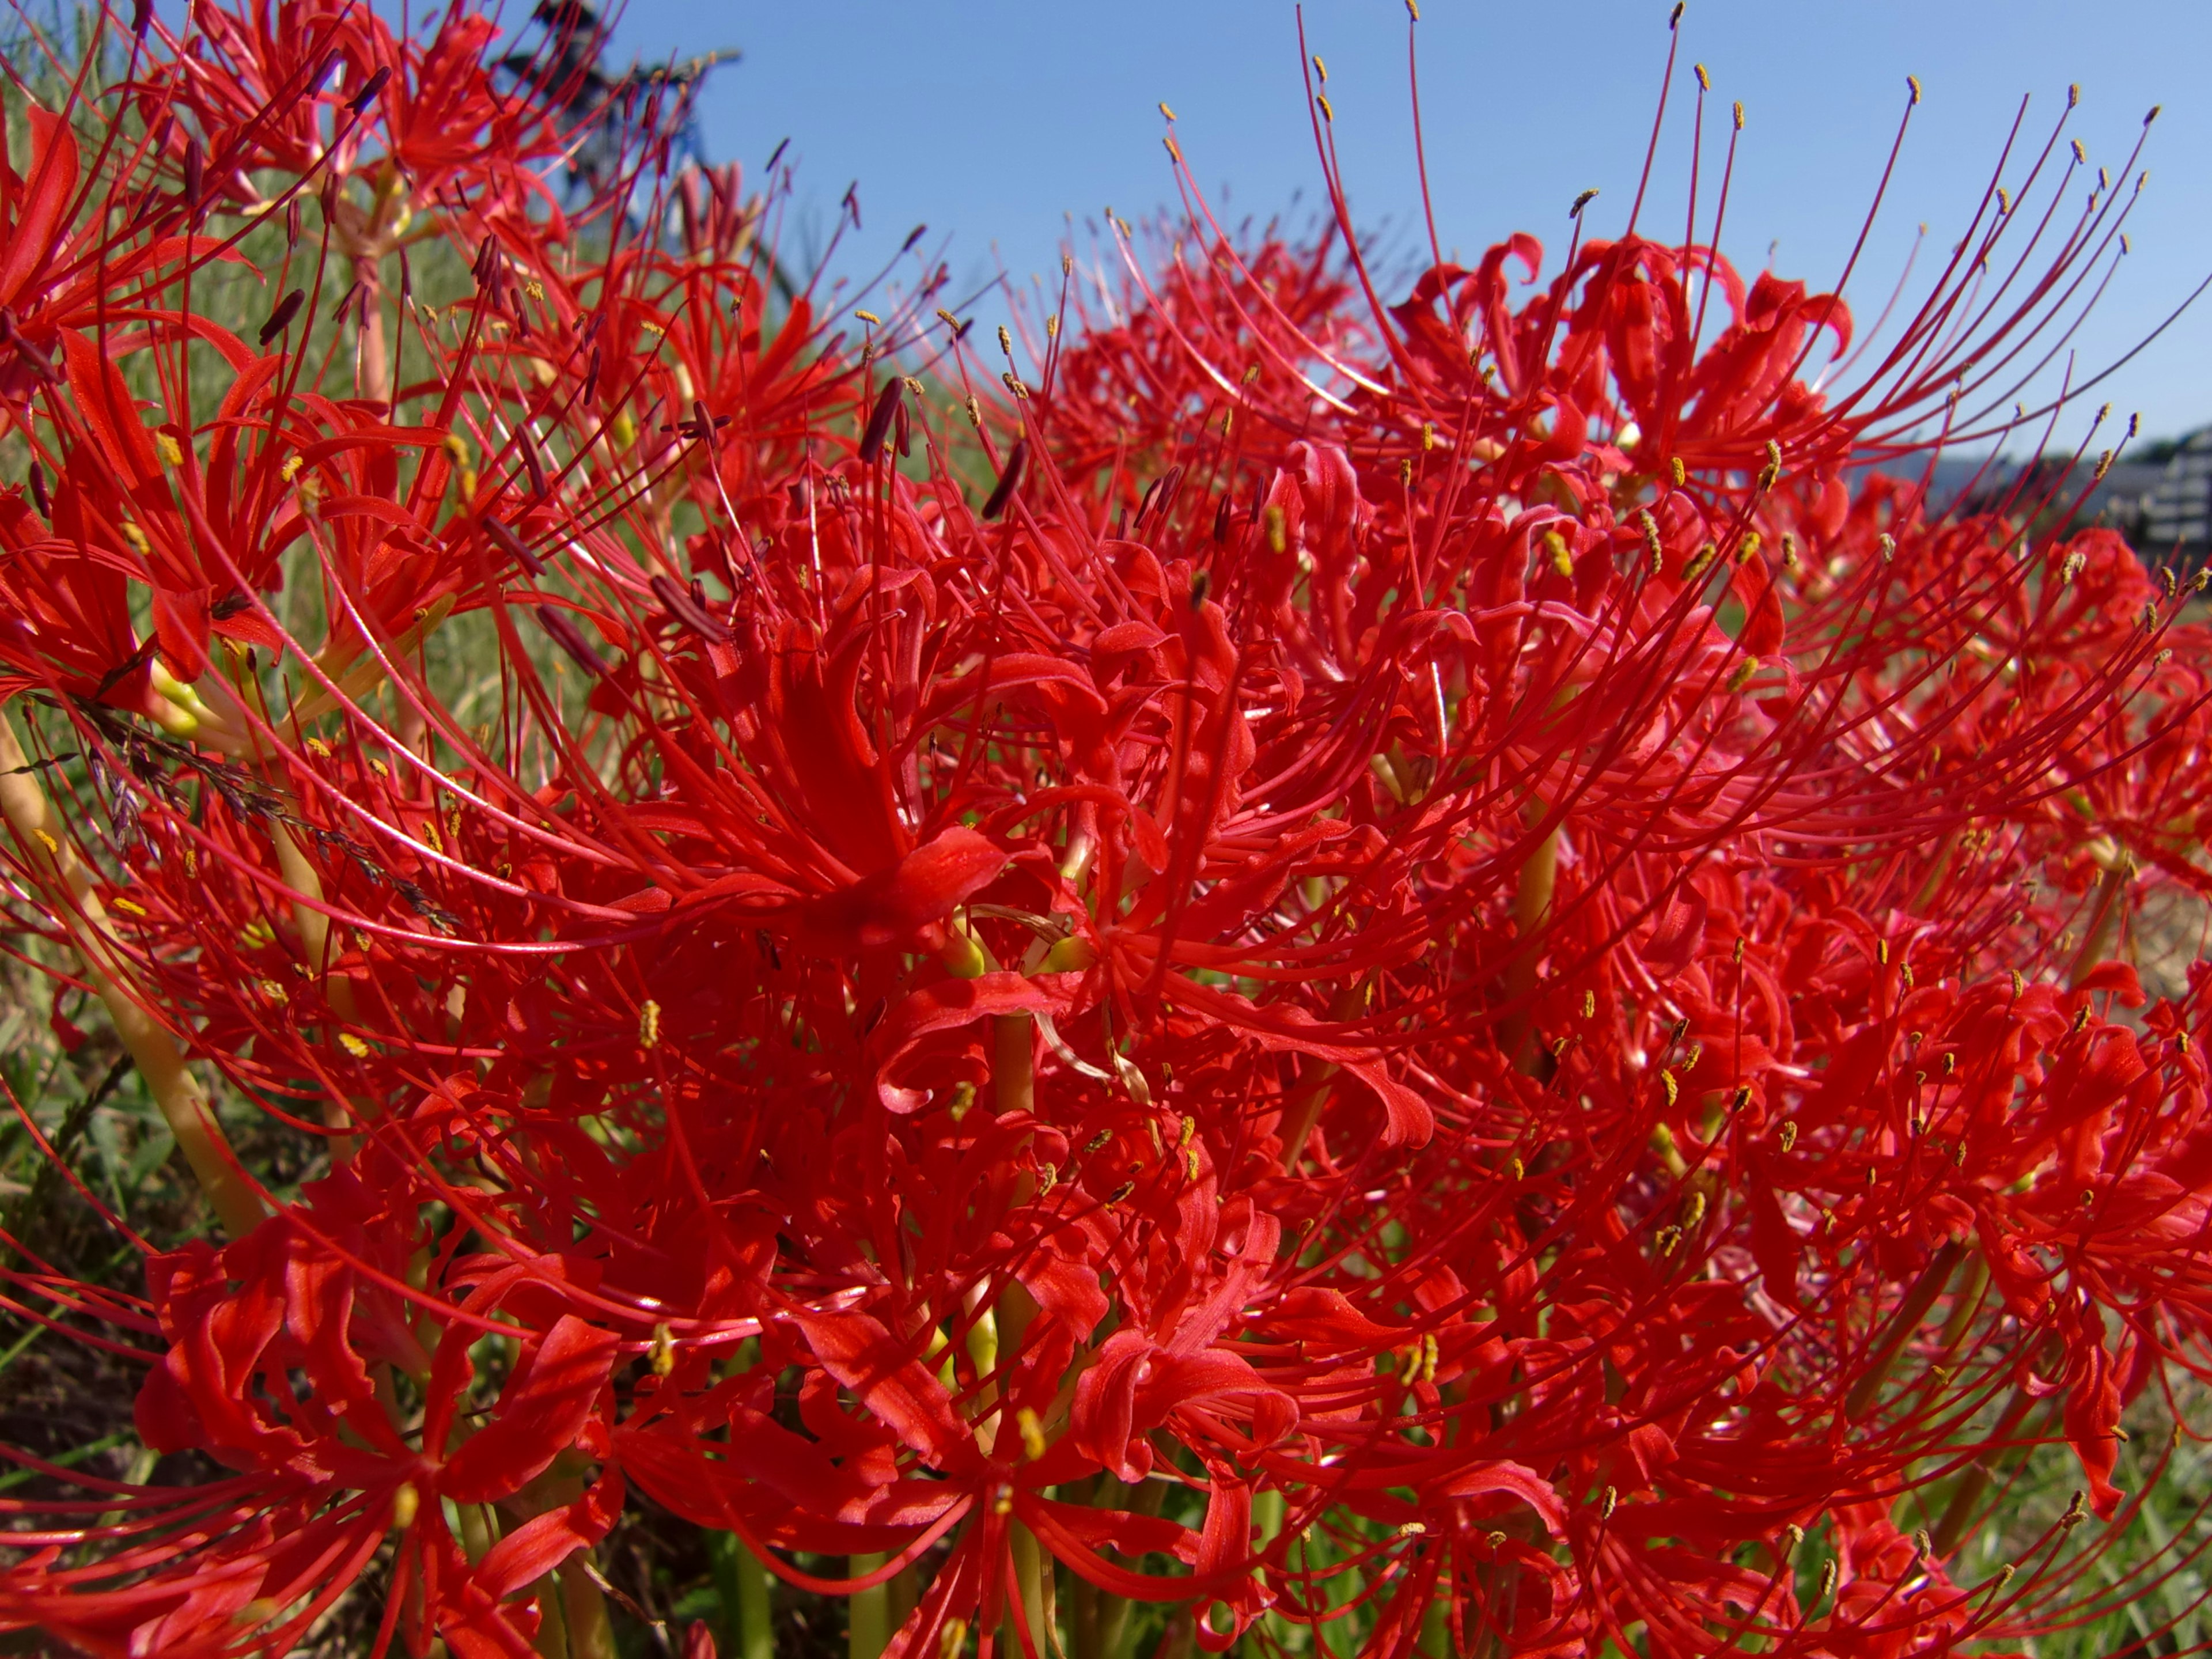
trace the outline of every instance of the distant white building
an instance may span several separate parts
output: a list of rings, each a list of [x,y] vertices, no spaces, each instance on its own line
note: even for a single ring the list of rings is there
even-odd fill
[[[2146,556],[2156,560],[2179,549],[2182,562],[2190,565],[2202,564],[2212,549],[2212,428],[2205,428],[2185,438],[2167,463],[2152,491],[2147,506],[2142,547]]]

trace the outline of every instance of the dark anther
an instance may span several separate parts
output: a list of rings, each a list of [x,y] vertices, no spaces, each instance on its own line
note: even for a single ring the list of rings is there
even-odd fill
[[[264,347],[283,334],[306,301],[304,289],[295,287],[288,292],[277,304],[258,331],[258,343]]]
[[[889,380],[878,398],[864,433],[859,449],[859,457],[863,463],[872,465],[881,454],[886,437],[902,405],[903,381],[896,376]]]
[[[533,576],[543,576],[547,569],[544,562],[535,553],[508,527],[495,520],[485,518],[482,522],[486,535],[501,550],[514,559]]]
[[[549,484],[543,461],[539,455],[532,435],[526,426],[517,430],[518,444],[526,470],[529,475],[533,495],[543,498],[549,494]]]
[[[347,108],[356,114],[363,113],[381,91],[391,77],[391,69],[386,65],[375,70],[352,99],[347,101]]]
[[[580,666],[592,674],[603,678],[610,676],[611,671],[579,630],[565,616],[542,605],[537,612],[538,623],[550,637]]]
[[[672,617],[714,643],[726,643],[732,637],[728,628],[714,618],[694,594],[688,592],[672,578],[657,573],[651,577],[648,584],[656,598]]]
[[[1019,482],[1026,461],[1027,446],[1025,440],[1017,441],[1010,451],[1005,469],[982,509],[981,516],[987,520],[997,518],[1011,499]]]

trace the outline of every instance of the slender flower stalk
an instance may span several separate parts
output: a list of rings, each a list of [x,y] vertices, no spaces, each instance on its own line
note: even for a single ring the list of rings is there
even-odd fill
[[[9,720],[0,715],[0,809],[15,839],[17,857],[65,900],[55,915],[74,946],[119,1039],[143,1077],[179,1150],[226,1231],[236,1238],[254,1231],[269,1212],[230,1149],[205,1090],[191,1070],[174,1036],[130,989],[125,951],[114,936],[111,917],[66,826],[57,818]]]

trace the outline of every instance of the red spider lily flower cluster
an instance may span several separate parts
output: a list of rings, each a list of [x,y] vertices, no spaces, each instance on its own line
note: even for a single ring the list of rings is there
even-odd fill
[[[374,1567],[381,1653],[611,1652],[592,1552],[629,1503],[728,1534],[793,1585],[884,1603],[896,1659],[1116,1659],[1158,1602],[1170,1640],[1298,1652],[1911,1654],[2022,1639],[2081,1615],[2099,1545],[2141,1499],[2115,1480],[2123,1407],[2201,1366],[2212,1285],[2202,983],[2152,1002],[2126,959],[2131,916],[2154,889],[2203,893],[2212,637],[2181,615],[2195,588],[2105,533],[2030,534],[2054,502],[1952,517],[1898,461],[2061,414],[2004,415],[2115,256],[2129,200],[2064,141],[2008,145],[1987,199],[1923,301],[1866,345],[1838,296],[1734,270],[1706,237],[1575,239],[1557,266],[1525,235],[1385,299],[1341,218],[1317,246],[1224,233],[1196,195],[1153,244],[1109,223],[1122,278],[1069,271],[1060,309],[975,338],[927,270],[882,316],[780,285],[769,212],[729,173],[669,179],[655,151],[573,214],[544,185],[581,91],[496,83],[484,17],[458,9],[417,40],[356,9],[283,3],[111,29],[0,174],[4,420],[30,478],[0,493],[0,650],[12,911],[53,971],[104,996],[228,1234],[146,1253],[143,1297],[15,1257],[3,1304],[137,1365],[140,1437],[228,1472],[189,1486],[129,1486],[8,1452],[76,1495],[8,1499],[0,1620],[95,1653],[283,1653]],[[1991,1577],[1964,1554],[2035,1443],[2070,1443],[2081,1495],[2027,1553]],[[210,1088],[327,1147],[320,1176],[280,1194],[229,1152]],[[213,320],[206,294],[261,291],[257,338]]]

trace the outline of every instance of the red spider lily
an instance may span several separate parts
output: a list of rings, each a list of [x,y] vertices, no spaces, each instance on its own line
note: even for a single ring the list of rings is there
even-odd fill
[[[1709,244],[1578,240],[1552,281],[1528,237],[1383,305],[1358,252],[1223,237],[1193,191],[1188,238],[1130,277],[1084,342],[1060,329],[949,429],[878,359],[927,331],[912,295],[850,354],[811,297],[775,307],[757,211],[688,197],[690,239],[564,258],[519,183],[542,127],[492,114],[481,20],[459,15],[420,48],[357,18],[389,155],[447,177],[469,295],[318,371],[281,317],[251,346],[191,318],[184,281],[216,245],[144,253],[137,332],[56,321],[63,372],[19,405],[52,482],[1,521],[9,689],[90,758],[10,770],[11,872],[55,945],[72,943],[336,1166],[242,1238],[153,1253],[143,1310],[21,1269],[14,1291],[144,1357],[141,1436],[234,1470],[206,1485],[15,1504],[28,1553],[0,1573],[0,1617],[101,1651],[282,1651],[389,1548],[380,1638],[488,1655],[598,1639],[590,1556],[632,1487],[817,1592],[914,1591],[896,1652],[1112,1650],[1133,1601],[1168,1601],[1194,1642],[1498,1650],[1908,1651],[2026,1638],[2078,1615],[2102,1522],[2127,1517],[2120,1413],[2164,1375],[2202,1362],[2204,1022],[2197,989],[2152,1006],[2118,953],[2142,890],[2203,885],[2192,855],[2208,639],[2110,537],[2037,538],[2019,510],[1948,519],[1917,489],[1853,471],[2021,367],[2109,225],[2092,214],[2017,301],[1983,295],[2025,204],[2009,198],[1869,368],[1824,392],[1803,371],[1851,333],[1838,299],[1732,271]],[[144,81],[295,178],[330,167],[323,116],[255,117],[315,52],[230,18],[227,76],[186,72],[157,31]],[[1973,1580],[1962,1543],[1993,1506],[2008,1447],[2064,1440],[2084,1485],[2018,1578]],[[407,232],[390,216],[337,251],[374,291]],[[228,379],[212,413],[185,403],[191,340],[215,342]],[[963,390],[990,368],[956,318],[931,371]],[[143,412],[108,359],[144,350],[163,396]],[[466,640],[489,688],[455,696],[435,659]],[[9,222],[56,247],[76,234],[46,207]],[[845,1572],[802,1571],[790,1553],[882,1558]],[[662,195],[647,173],[580,216]]]

